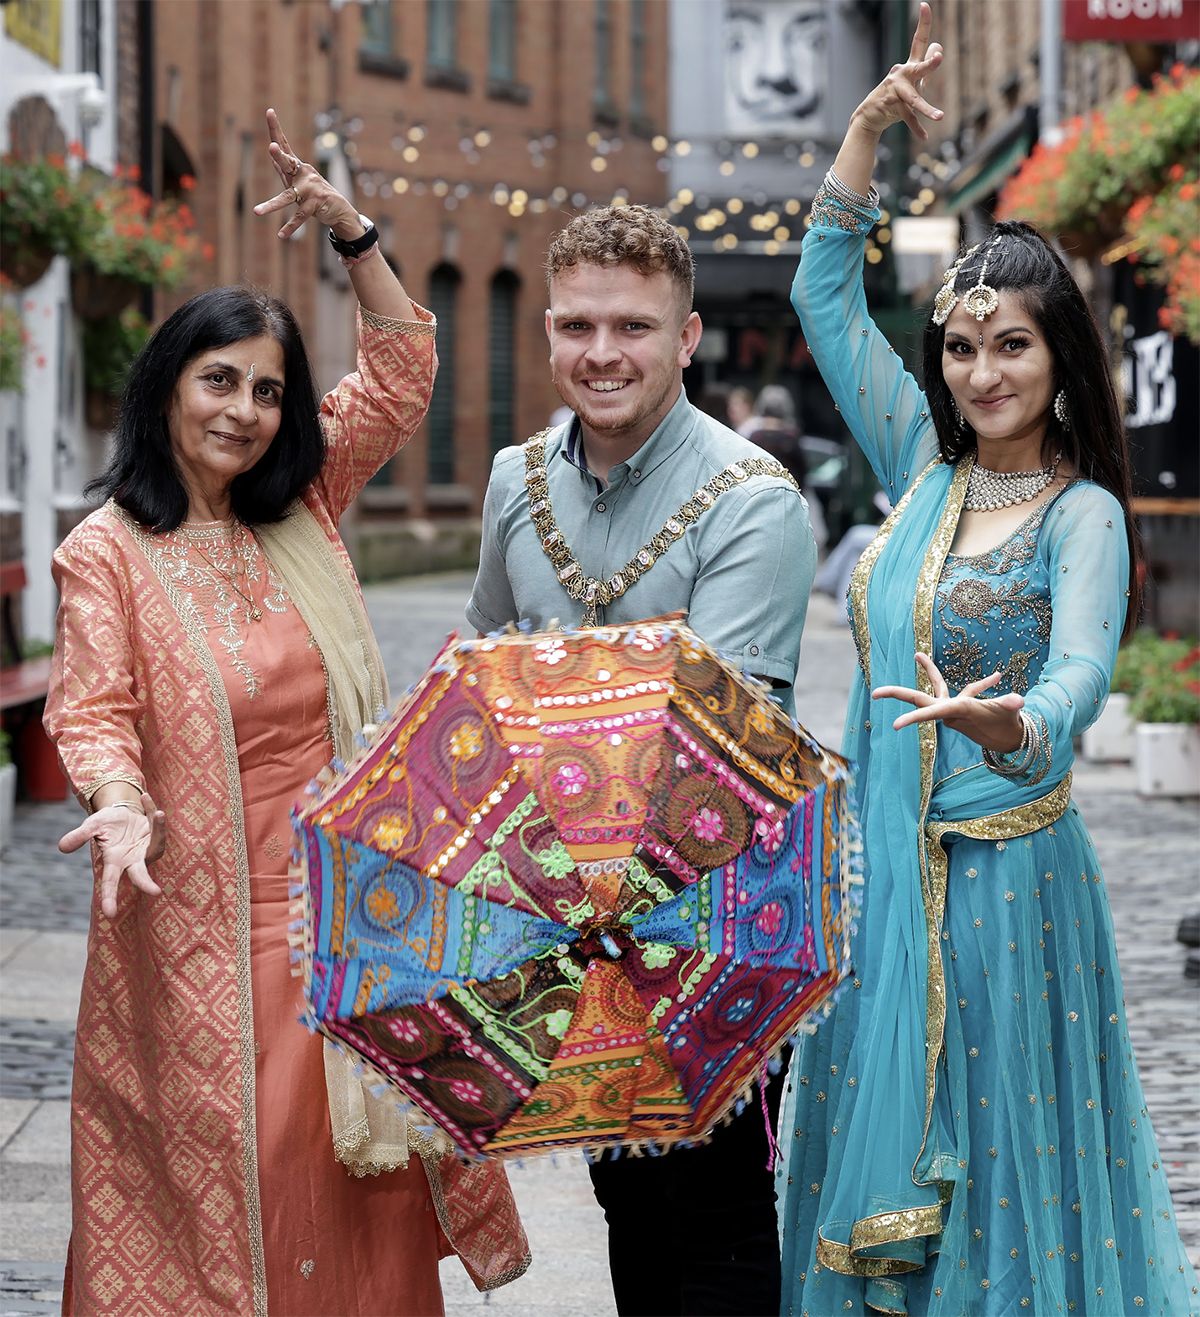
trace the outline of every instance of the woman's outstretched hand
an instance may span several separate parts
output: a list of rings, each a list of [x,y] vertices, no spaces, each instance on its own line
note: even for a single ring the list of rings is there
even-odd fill
[[[1011,752],[1020,746],[1023,732],[1019,711],[1024,705],[1023,697],[1014,692],[987,699],[977,698],[996,685],[1000,678],[999,672],[964,686],[957,696],[952,696],[939,669],[928,655],[917,651],[915,658],[929,679],[932,693],[898,686],[882,686],[872,691],[872,699],[897,699],[913,705],[914,709],[897,717],[891,726],[897,730],[914,723],[938,721],[961,733],[984,748],[999,753]]]
[[[276,236],[285,240],[297,233],[310,218],[333,229],[338,237],[349,240],[361,236],[363,229],[354,206],[328,182],[316,167],[303,161],[292,149],[273,109],[267,109],[266,116],[270,138],[269,151],[273,165],[283,185],[283,190],[268,200],[254,206],[254,214],[262,216],[291,207],[295,209]]]
[[[157,809],[149,793],[141,793],[141,805],[144,812],[116,805],[102,807],[61,838],[57,846],[62,853],[72,853],[91,840],[99,847],[101,863],[101,910],[107,918],[115,918],[117,911],[117,890],[122,875],[127,875],[134,886],[148,895],[157,896],[162,891],[150,876],[147,865],[160,857],[165,847],[166,834],[165,813]]]
[[[922,3],[907,63],[895,65],[857,108],[851,122],[877,138],[892,124],[901,121],[906,122],[914,135],[921,139],[927,139],[929,135],[921,119],[941,120],[943,111],[931,105],[923,95],[924,79],[942,63],[944,53],[940,44],[929,40],[932,24],[932,14],[929,4]]]

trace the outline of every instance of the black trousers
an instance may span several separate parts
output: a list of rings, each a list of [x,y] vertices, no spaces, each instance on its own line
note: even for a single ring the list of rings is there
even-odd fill
[[[769,1146],[757,1088],[752,1102],[729,1125],[718,1127],[710,1143],[653,1157],[603,1156],[590,1166],[593,1189],[608,1222],[610,1270],[618,1314],[627,1317],[776,1317],[780,1309],[780,1266],[773,1173],[767,1169]],[[778,1114],[783,1072],[769,1080],[766,1094],[773,1128]]]

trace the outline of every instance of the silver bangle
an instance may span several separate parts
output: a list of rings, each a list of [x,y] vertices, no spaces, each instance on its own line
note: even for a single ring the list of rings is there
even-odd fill
[[[983,752],[984,763],[992,771],[1004,777],[1020,777],[1025,775],[1033,765],[1044,745],[1041,732],[1032,718],[1023,709],[1018,713],[1022,724],[1022,738],[1018,747],[1006,753],[985,748]]]
[[[112,807],[128,809],[132,810],[141,814],[145,817],[145,811],[139,803],[123,800],[118,800],[99,807],[102,809]]]
[[[865,210],[873,210],[879,206],[880,198],[878,190],[872,185],[868,194],[865,196],[848,187],[831,168],[826,172],[825,183],[830,193],[840,201],[853,208]]]

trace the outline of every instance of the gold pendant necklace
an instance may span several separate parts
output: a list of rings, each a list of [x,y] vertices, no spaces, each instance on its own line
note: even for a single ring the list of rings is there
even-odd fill
[[[544,553],[555,567],[558,578],[571,598],[584,604],[581,627],[597,627],[598,609],[624,594],[714,505],[719,496],[757,474],[781,478],[800,494],[796,481],[780,463],[768,458],[745,458],[730,464],[693,493],[621,570],[606,579],[588,576],[573,554],[553,514],[545,462],[546,429],[530,438],[525,445],[525,481],[530,515]]]

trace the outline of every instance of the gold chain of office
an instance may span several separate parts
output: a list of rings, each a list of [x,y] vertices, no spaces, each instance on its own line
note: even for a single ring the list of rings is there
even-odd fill
[[[786,468],[771,458],[748,458],[731,463],[696,490],[631,559],[623,568],[605,580],[587,575],[571,550],[553,514],[545,461],[546,440],[550,430],[543,430],[525,442],[525,482],[530,515],[542,548],[552,564],[569,597],[585,606],[580,626],[596,627],[598,609],[626,593],[716,502],[719,496],[754,476],[770,476],[782,479],[799,493],[799,486]]]

